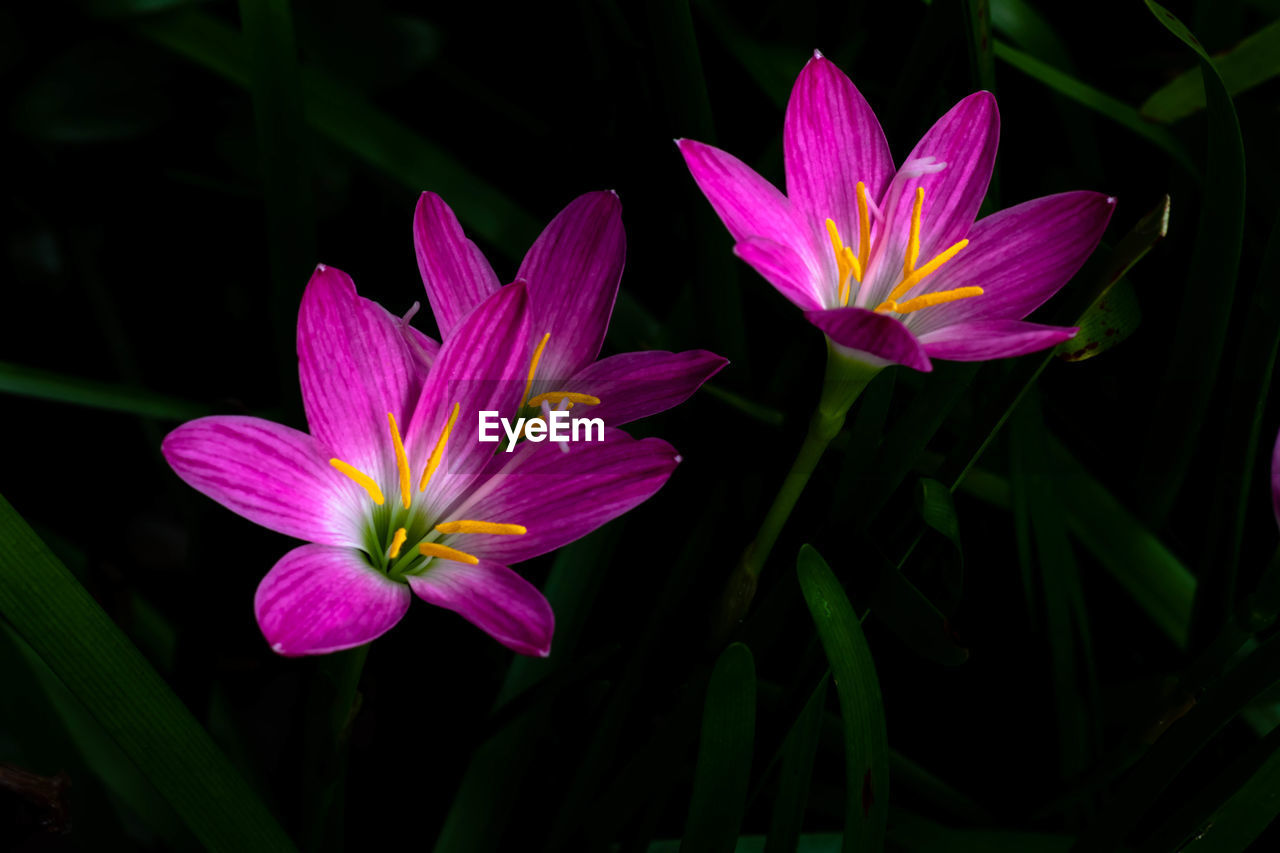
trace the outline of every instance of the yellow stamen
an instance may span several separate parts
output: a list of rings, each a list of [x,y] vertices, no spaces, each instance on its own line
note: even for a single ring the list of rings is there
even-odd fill
[[[410,507],[411,499],[411,475],[405,449],[393,414],[388,411],[387,415],[396,458],[399,477],[399,483],[403,506],[406,510]]]
[[[950,290],[926,294],[898,303],[892,300],[887,300],[874,310],[879,311],[890,311],[900,313],[908,313],[920,309],[976,296],[984,294],[983,288],[976,286],[969,286]]]
[[[441,544],[424,542],[419,544],[418,549],[422,555],[451,560],[473,565],[477,565],[480,559],[470,554]]]
[[[441,462],[444,450],[452,428],[459,414],[460,404],[456,402],[430,456],[420,482],[419,490],[423,491]]]
[[[399,557],[401,549],[407,537],[407,530],[401,526],[395,533],[389,551],[389,558],[394,559]]]
[[[330,464],[357,484],[366,490],[375,503],[380,506],[385,502],[384,496],[377,484],[370,476],[337,458],[330,458]]]
[[[442,534],[467,533],[474,533],[508,535],[526,534],[527,530],[523,525],[471,520],[456,520],[436,524],[435,529]]]
[[[537,367],[543,352],[548,342],[550,336],[550,332],[546,332],[537,346],[533,355],[528,373],[526,384],[522,397],[521,408],[525,406],[533,383]]]
[[[910,226],[909,240],[905,255],[903,270],[903,276],[908,278],[914,270],[918,259],[920,244],[920,232],[924,191],[922,187],[917,187],[916,197],[914,202]]]
[[[892,290],[886,301],[893,302],[921,281],[948,261],[969,244],[967,239],[962,239],[936,256],[923,266],[914,270],[908,275]]]
[[[838,272],[838,299],[842,305],[847,305],[851,289],[850,276],[861,283],[863,267],[858,258],[854,256],[851,247],[845,246],[840,238],[838,228],[834,221],[828,217],[825,223],[837,262]]]
[[[861,283],[863,272],[868,264],[870,249],[870,220],[868,206],[867,191],[864,183],[859,181],[856,186],[856,194],[859,219],[859,241],[858,262],[854,269],[857,280]]]
[[[597,405],[601,402],[599,398],[585,393],[564,391],[554,391],[540,394],[528,400],[526,406],[538,408],[545,399],[554,403],[567,399],[571,406],[576,403],[582,403],[588,405]]]

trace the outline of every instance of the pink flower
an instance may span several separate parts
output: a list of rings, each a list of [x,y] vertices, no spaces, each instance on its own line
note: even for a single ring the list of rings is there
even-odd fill
[[[606,425],[617,426],[670,408],[682,402],[727,363],[726,359],[701,349],[683,352],[643,351],[618,354],[597,361],[612,312],[625,260],[625,239],[618,196],[608,191],[587,193],[572,201],[551,221],[524,256],[515,280],[528,282],[530,321],[535,343],[535,362],[529,370],[528,392],[523,403],[536,408],[539,403],[580,402],[587,416],[601,418]],[[414,220],[415,245],[425,290],[443,337],[447,340],[471,310],[500,287],[498,277],[476,245],[466,237],[454,213],[438,195],[425,191],[420,198]]]
[[[1114,198],[1081,190],[1036,199],[974,221],[990,180],[998,141],[999,119],[994,96],[980,91],[957,103],[925,135],[897,170],[875,115],[850,79],[816,51],[793,87],[784,124],[786,196],[731,154],[692,140],[676,141],[694,178],[736,241],[734,252],[752,266],[834,341],[873,366],[894,363],[931,371],[931,358],[972,361],[1019,355],[1053,346],[1077,331],[1022,321],[1063,286],[1096,247],[1114,208]]]
[[[412,595],[458,613],[518,653],[546,656],[550,649],[555,617],[539,591],[507,566],[575,540],[647,499],[667,480],[680,458],[660,439],[635,440],[618,430],[606,430],[601,443],[576,442],[567,455],[548,443],[521,442],[511,453],[495,453],[496,445],[478,441],[478,411],[509,411],[518,405],[533,347],[526,288],[521,282],[495,291],[451,325],[443,346],[417,333],[405,335],[405,323],[358,294],[346,274],[321,266],[304,293],[299,317],[298,348],[301,388],[310,434],[253,417],[217,416],[186,423],[166,436],[162,451],[175,472],[191,486],[253,522],[307,542],[282,557],[261,582],[254,601],[259,626],[273,649],[283,655],[321,654],[361,645],[388,631],[407,611]]]

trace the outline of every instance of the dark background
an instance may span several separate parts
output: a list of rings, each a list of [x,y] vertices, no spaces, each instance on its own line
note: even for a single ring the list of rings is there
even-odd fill
[[[938,115],[982,83],[963,3],[620,3],[528,4],[294,3],[296,50],[319,102],[370,106],[414,142],[382,159],[274,115],[296,145],[293,156],[263,163],[252,95],[157,36],[191,25],[234,36],[241,20],[235,3],[103,3],[10,4],[0,10],[0,68],[4,82],[3,297],[0,362],[153,392],[199,413],[252,413],[302,426],[291,341],[297,303],[315,261],[337,266],[396,314],[422,298],[410,226],[419,190],[441,191],[507,281],[540,227],[578,193],[612,187],[623,200],[629,259],[606,350],[708,348],[732,359],[713,385],[767,410],[762,420],[710,391],[634,430],[671,440],[686,460],[660,494],[574,551],[567,570],[585,598],[560,625],[582,624],[577,642],[558,635],[551,683],[510,711],[491,713],[512,655],[455,616],[420,604],[370,651],[349,736],[345,784],[328,816],[326,844],[379,850],[395,841],[433,845],[478,744],[514,719],[525,721],[484,788],[480,817],[500,849],[584,848],[590,843],[679,837],[687,808],[704,674],[719,647],[709,639],[723,584],[797,448],[822,377],[822,338],[775,292],[730,254],[730,241],[685,170],[671,139],[688,136],[724,146],[780,185],[782,109],[793,78],[817,46],[850,75],[877,112],[899,161]],[[1191,658],[1164,638],[1122,586],[1077,545],[1079,616],[1090,640],[1055,637],[1043,584],[1023,581],[1013,514],[963,491],[956,497],[965,561],[959,590],[953,545],[928,532],[903,570],[948,616],[933,657],[873,618],[865,625],[880,675],[895,766],[891,828],[914,820],[1072,834],[1099,816],[1122,775],[1106,764]],[[290,542],[234,516],[179,483],[157,451],[173,420],[7,395],[0,397],[5,453],[0,489],[126,630],[299,839],[324,822],[308,811],[308,722],[325,693],[325,662],[274,657],[253,622],[252,591]],[[1106,241],[1112,245],[1168,191],[1173,196],[1169,235],[1131,274],[1144,319],[1129,341],[1089,362],[1051,364],[1038,384],[1045,427],[1141,518],[1158,500],[1136,460],[1173,423],[1152,421],[1184,302],[1219,299],[1216,280],[1187,282],[1202,187],[1153,144],[1000,61],[993,67],[1003,126],[990,210],[1053,192],[1091,188],[1120,198]],[[741,638],[752,647],[761,684],[753,799],[744,832],[767,830],[772,779],[766,764],[825,666],[791,568],[799,543],[814,542],[861,606],[874,597],[882,559],[898,560],[919,529],[915,481],[966,442],[1012,365],[983,366],[921,455],[887,460],[874,442],[850,463],[857,437],[836,442],[780,540]],[[0,812],[0,836],[30,850],[189,846],[154,791],[124,798],[83,744],[94,736],[63,717],[5,638],[0,760],[72,780],[70,833],[47,834],[22,807]],[[1079,79],[1133,106],[1195,61],[1140,3],[1037,4]],[[1278,85],[1273,81],[1236,98],[1250,175],[1240,293],[1252,288],[1275,211]],[[1216,389],[1189,474],[1155,532],[1189,567],[1206,571],[1204,519],[1219,485],[1224,391]],[[1274,3],[1170,3],[1211,51],[1225,50],[1275,17]],[[1240,584],[1249,588],[1276,544],[1263,473],[1278,418],[1266,416],[1248,506]],[[843,762],[835,719],[820,754],[805,830],[839,831]],[[943,364],[928,378],[893,368],[890,428],[910,427],[912,401],[969,380],[968,367]],[[1196,760],[1210,775],[1258,737],[1239,720]],[[1077,650],[1080,702],[1065,705],[1053,656],[1064,642]],[[1171,129],[1203,169],[1206,128],[1201,112]],[[1183,781],[1162,799],[1137,832],[1153,832],[1197,786]],[[978,464],[1006,476],[1010,452],[1002,432]],[[1065,806],[1057,799],[1099,766],[1105,779]],[[519,568],[540,584],[556,559],[548,555]],[[865,496],[880,487],[893,495],[870,517]],[[1231,349],[1213,383],[1225,389],[1234,364]],[[898,460],[911,472],[899,486],[886,472]],[[137,814],[137,799],[154,802],[160,817]],[[1246,319],[1233,313],[1231,342]]]

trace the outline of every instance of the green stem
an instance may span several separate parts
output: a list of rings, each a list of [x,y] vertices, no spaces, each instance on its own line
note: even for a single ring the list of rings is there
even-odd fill
[[[797,457],[777,493],[755,538],[744,554],[741,567],[753,582],[757,578],[800,496],[830,442],[842,429],[848,410],[881,368],[852,357],[828,339],[828,357],[822,393]]]

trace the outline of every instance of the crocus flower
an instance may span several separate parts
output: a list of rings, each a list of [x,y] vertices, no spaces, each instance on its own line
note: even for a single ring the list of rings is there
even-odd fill
[[[367,643],[389,630],[405,613],[413,595],[458,613],[516,652],[543,656],[549,651],[555,618],[539,591],[507,566],[576,539],[648,498],[665,482],[679,460],[671,446],[657,438],[638,441],[615,429],[597,443],[578,442],[567,456],[551,445],[523,442],[511,453],[495,453],[495,445],[478,441],[477,411],[511,409],[522,392],[532,346],[525,285],[515,284],[494,293],[454,326],[442,346],[418,334],[405,335],[404,322],[357,294],[347,275],[322,265],[313,276],[302,299],[297,336],[301,388],[310,434],[253,417],[215,416],[189,422],[169,434],[162,445],[165,458],[186,483],[253,522],[308,542],[282,557],[260,583],[254,602],[259,626],[274,650],[283,655],[322,654]]]
[[[621,220],[621,203],[614,192],[591,192],[576,198],[550,222],[525,255],[515,278],[528,284],[531,326],[536,344],[527,375],[527,390],[518,408],[578,404],[610,426],[617,426],[678,405],[727,363],[723,357],[699,349],[684,352],[642,351],[614,355],[597,361],[616,297],[625,257],[625,235]],[[498,276],[475,244],[466,237],[454,213],[438,195],[425,191],[418,202],[414,223],[415,246],[426,293],[443,338],[448,339],[473,308],[500,287]]]
[[[817,51],[797,79],[788,104],[784,126],[786,196],[734,156],[690,139],[676,141],[694,178],[736,241],[734,252],[752,266],[836,343],[871,365],[898,363],[923,371],[931,370],[931,358],[971,361],[1018,355],[1050,347],[1072,336],[1076,330],[1024,322],[1024,318],[1064,285],[1096,247],[1114,207],[1114,199],[1094,192],[1070,192],[1032,200],[973,222],[990,182],[1000,123],[994,96],[980,91],[962,100],[933,125],[897,170],[876,116],[848,77]]]

